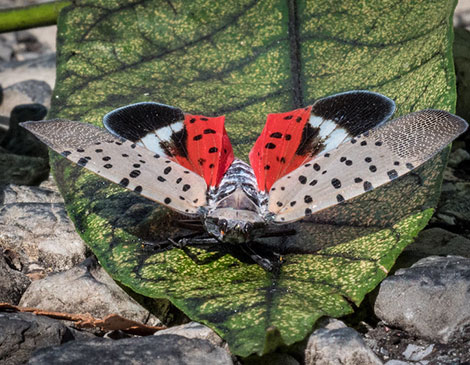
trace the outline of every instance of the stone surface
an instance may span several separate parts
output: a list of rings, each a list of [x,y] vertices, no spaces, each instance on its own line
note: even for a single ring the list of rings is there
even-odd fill
[[[47,147],[29,132],[20,126],[19,123],[27,121],[36,121],[41,120],[47,115],[47,110],[42,104],[25,104],[14,107],[11,113],[9,129],[0,144],[1,147],[5,148],[8,152],[20,155],[35,157],[41,157],[48,160],[48,151]]]
[[[321,328],[314,331],[308,340],[307,346],[305,350],[305,364],[318,365],[367,365],[371,364],[376,365],[382,364],[382,362],[365,343],[361,337],[354,329],[345,327],[331,329]]]
[[[459,167],[458,166],[461,162],[470,160],[470,154],[466,150],[462,148],[459,148],[454,151],[453,150],[449,156],[448,162],[448,166],[455,168]]]
[[[51,54],[45,54],[33,59],[22,61],[13,61],[0,63],[0,79],[3,87],[5,88],[9,86],[22,81],[34,79],[35,80],[47,82],[52,89],[54,87],[55,79],[55,61],[56,57],[54,52]]]
[[[152,336],[141,338],[132,338],[113,341],[104,339],[82,342],[73,342],[60,346],[56,346],[39,350],[33,356],[27,364],[32,365],[69,364],[98,364],[102,365],[127,364],[141,365],[148,364],[162,365],[173,364],[219,364],[228,365],[233,363],[230,356],[225,350],[216,347],[207,341],[198,339],[190,339],[180,336],[170,335]]]
[[[394,267],[395,268],[400,268],[409,267],[421,259],[426,257],[435,255],[442,256],[453,255],[458,256],[462,256],[470,258],[470,240],[462,236],[440,228],[432,228],[421,231],[414,242],[408,246],[399,257]]]
[[[376,301],[374,309],[377,316],[388,324],[405,330],[419,337],[443,343],[459,340],[468,337],[470,330],[470,259],[456,256],[441,257],[437,256],[432,256],[419,261],[410,268],[398,270],[395,275],[389,277],[382,282]]]
[[[12,85],[3,89],[3,101],[0,105],[0,115],[2,116],[9,117],[13,109],[14,108],[19,105],[37,103],[43,105],[49,109],[52,92],[50,85],[44,81],[36,80],[26,80]]]
[[[30,279],[25,275],[19,271],[12,265],[13,267],[10,266],[0,250],[0,302],[6,302],[12,304],[18,304],[22,295],[30,283]]]
[[[212,329],[197,322],[191,322],[189,323],[172,327],[161,331],[157,331],[154,335],[158,336],[172,334],[182,336],[188,338],[196,338],[209,341],[216,346],[221,346],[223,342],[222,338],[215,333]]]
[[[3,189],[3,193],[0,193],[0,240],[0,247],[15,254],[21,262],[25,273],[29,272],[28,267],[33,264],[37,266],[33,269],[36,273],[41,266],[45,273],[67,270],[85,259],[86,248],[84,243],[76,232],[66,213],[63,201],[59,197],[57,192],[51,189],[39,187],[20,187],[11,185]]]
[[[418,346],[413,344],[409,344],[406,349],[403,353],[403,356],[408,360],[414,361],[418,361],[422,360],[427,356],[431,354],[434,348],[434,345],[432,344],[428,346]]]
[[[12,183],[12,184],[29,185],[37,185],[42,181],[48,177],[50,169],[49,167],[48,160],[43,158],[37,157],[23,156],[10,153],[1,153],[0,149],[0,185]]]
[[[20,306],[35,307],[47,310],[71,313],[88,313],[97,318],[103,318],[110,314],[117,314],[132,320],[147,323],[150,313],[124,292],[98,264],[94,258],[90,257],[81,264],[61,273],[52,274],[40,280],[35,281],[30,285],[21,298]]]
[[[9,365],[24,364],[30,357],[33,351],[48,346],[59,345],[65,342],[73,340],[83,340],[94,336],[87,333],[77,331],[66,326],[59,321],[49,318],[28,313],[0,313],[0,363],[4,365]]]

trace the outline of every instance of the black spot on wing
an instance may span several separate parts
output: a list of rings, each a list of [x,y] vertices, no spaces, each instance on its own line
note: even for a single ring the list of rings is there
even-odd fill
[[[143,102],[119,108],[105,115],[103,122],[106,128],[111,132],[121,137],[131,141],[136,142],[150,132],[157,129],[168,126],[175,122],[184,120],[184,114],[180,109],[173,107],[161,104],[149,102]]]

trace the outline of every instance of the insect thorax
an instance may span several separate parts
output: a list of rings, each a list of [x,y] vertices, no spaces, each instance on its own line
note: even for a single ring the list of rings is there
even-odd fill
[[[267,195],[258,191],[257,181],[252,168],[248,164],[236,158],[226,172],[219,185],[218,189],[209,193],[209,198],[208,211],[206,215],[204,223],[208,232],[216,238],[221,241],[232,243],[240,243],[247,242],[258,236],[263,231],[266,224],[265,216],[267,211]]]

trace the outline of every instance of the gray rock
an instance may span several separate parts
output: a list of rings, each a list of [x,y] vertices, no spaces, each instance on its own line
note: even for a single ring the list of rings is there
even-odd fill
[[[73,340],[83,340],[94,336],[84,332],[80,332],[67,327],[59,321],[42,316],[37,316],[30,313],[0,313],[0,363],[7,365],[23,364],[29,359],[33,351],[48,346],[59,345],[65,342]]]
[[[457,150],[453,151],[452,152],[449,156],[448,162],[448,166],[455,168],[462,162],[468,160],[470,160],[470,154],[466,150],[462,148],[458,148]]]
[[[389,360],[383,365],[411,365],[416,364],[411,362],[399,360]]]
[[[404,352],[403,351],[403,356],[408,360],[414,361],[418,361],[422,360],[427,356],[431,354],[434,348],[434,344],[432,344],[428,346],[420,346],[413,344],[408,344],[408,345]]]
[[[216,347],[207,341],[198,339],[190,339],[175,335],[166,335],[162,336],[152,336],[141,338],[132,338],[113,341],[112,340],[98,339],[92,341],[68,343],[62,346],[56,346],[39,350],[33,356],[27,364],[32,365],[71,364],[99,364],[103,365],[128,364],[153,364],[157,365],[176,364],[221,364],[225,365],[233,363],[230,356],[225,350]]]
[[[435,255],[442,256],[453,255],[466,257],[470,258],[470,240],[462,236],[440,228],[431,228],[422,231],[413,243],[407,247],[399,257],[395,265],[395,268],[400,268],[409,267],[421,259],[426,257]]]
[[[0,79],[4,88],[19,82],[32,79],[47,82],[52,89],[54,86],[56,75],[56,67],[55,62],[56,58],[55,53],[43,55],[31,60],[21,61],[13,61],[0,63]]]
[[[320,365],[367,365],[371,364],[375,365],[382,364],[382,362],[365,343],[359,334],[355,330],[351,328],[334,325],[334,329],[320,328],[313,332],[308,341],[305,351],[305,364]]]
[[[50,275],[43,279],[35,281],[30,285],[21,298],[20,306],[35,307],[47,310],[71,313],[88,313],[97,318],[103,318],[110,314],[117,314],[132,320],[146,323],[149,317],[149,312],[123,291],[98,264],[94,258],[90,257],[81,264],[67,271]]]
[[[49,109],[50,105],[52,90],[50,86],[47,82],[39,80],[25,80],[12,85],[3,89],[3,101],[0,105],[0,115],[8,117],[14,108],[19,105],[36,103],[41,104]]]
[[[222,338],[215,333],[212,329],[197,322],[191,322],[189,323],[172,327],[161,331],[157,331],[154,335],[158,336],[172,334],[182,336],[188,338],[196,338],[209,341],[216,346],[221,346],[223,342]]]
[[[439,342],[446,343],[463,338],[468,335],[470,328],[470,259],[462,257],[452,256],[445,257],[433,256],[419,261],[410,268],[398,270],[395,275],[389,277],[382,282],[376,301],[374,309],[376,315],[386,323],[409,332],[417,336]]]
[[[0,209],[0,247],[13,253],[19,258],[21,265],[25,267],[25,272],[29,273],[28,266],[35,264],[35,273],[39,267],[43,267],[44,273],[66,270],[74,266],[85,259],[86,246],[75,230],[66,213],[64,204],[56,191],[47,188],[37,187],[20,187],[11,185],[6,187],[0,195],[0,204],[4,203]]]
[[[0,149],[0,185],[8,184],[31,185],[37,185],[42,181],[48,177],[50,168],[49,167],[48,159],[37,157],[24,156],[8,153],[1,153]]]
[[[34,157],[41,157],[48,160],[48,151],[47,147],[28,131],[21,127],[19,123],[27,121],[34,121],[41,120],[47,115],[47,110],[42,104],[23,104],[14,107],[11,113],[9,129],[1,142],[0,146],[12,153]]]
[[[10,184],[4,187],[2,192],[0,192],[0,204],[7,205],[17,203],[63,203],[63,199],[58,190],[51,176],[49,179],[44,181],[40,186],[29,186]]]
[[[5,302],[17,305],[22,295],[30,283],[30,279],[19,271],[13,268],[8,265],[6,260],[0,250],[0,302]]]

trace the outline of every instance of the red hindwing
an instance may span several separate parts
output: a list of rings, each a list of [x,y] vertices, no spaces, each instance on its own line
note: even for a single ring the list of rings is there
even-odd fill
[[[234,157],[232,147],[224,126],[225,116],[215,117],[208,117],[196,115],[185,114],[184,125],[186,129],[186,149],[187,156],[177,155],[173,157],[178,163],[202,176],[205,180],[208,186],[214,187],[218,185],[224,174],[233,161]]]

